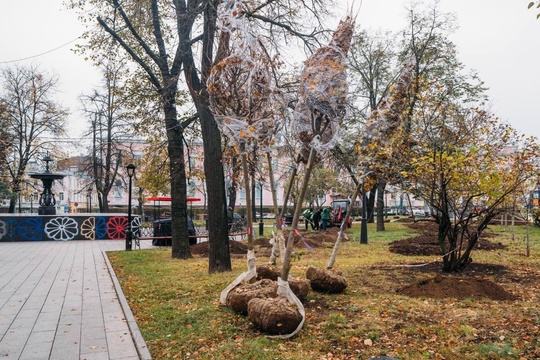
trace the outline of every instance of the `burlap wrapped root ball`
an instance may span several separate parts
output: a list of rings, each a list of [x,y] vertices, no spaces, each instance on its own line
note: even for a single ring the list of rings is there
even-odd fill
[[[278,277],[281,275],[281,271],[276,266],[268,265],[262,264],[264,265],[258,265],[257,268],[257,278],[258,280],[265,279],[269,279],[275,281],[277,281]]]
[[[305,300],[311,288],[310,280],[306,279],[294,278],[288,278],[289,286],[291,290],[297,297],[301,301]],[[269,265],[258,265],[257,268],[257,280],[268,279],[276,281],[281,274],[277,267]]]
[[[347,280],[342,275],[340,272],[331,270],[309,267],[306,272],[306,278],[311,281],[311,288],[316,291],[320,292],[331,293],[341,293],[347,288],[348,284]]]
[[[245,315],[248,313],[248,302],[255,298],[273,298],[277,296],[277,282],[267,279],[263,279],[251,284],[241,284],[237,286],[228,293],[226,304],[238,313]]]
[[[248,317],[251,322],[267,334],[272,335],[281,335],[290,334],[295,331],[302,321],[303,317],[299,312],[295,304],[290,303],[285,297],[278,297],[276,298],[268,298],[264,299],[258,298],[251,299],[248,304]]]
[[[311,288],[311,284],[310,280],[306,279],[294,278],[289,278],[288,282],[291,290],[296,296],[300,301],[304,301],[309,293],[309,292]]]

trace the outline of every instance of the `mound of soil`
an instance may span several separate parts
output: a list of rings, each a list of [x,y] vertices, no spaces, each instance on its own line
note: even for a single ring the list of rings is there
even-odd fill
[[[408,222],[407,226],[416,231],[421,233],[421,235],[411,238],[394,241],[389,244],[389,251],[403,255],[416,256],[422,256],[441,255],[441,249],[437,238],[438,234],[438,225],[431,221],[421,221],[419,222]],[[474,249],[481,250],[496,250],[505,249],[505,246],[499,243],[495,243],[487,239],[489,237],[489,233],[483,232],[482,236],[477,242]]]
[[[399,294],[412,297],[424,297],[441,299],[444,298],[455,298],[459,299],[472,298],[488,298],[492,300],[509,301],[514,301],[516,297],[497,284],[491,281],[472,277],[454,276],[443,276],[438,274],[434,277],[429,279],[423,280],[415,284],[409,285],[396,291]]]
[[[230,254],[247,254],[247,245],[245,242],[235,241],[229,241]],[[191,246],[191,253],[195,255],[208,256],[209,252],[208,247],[208,242],[205,241]]]

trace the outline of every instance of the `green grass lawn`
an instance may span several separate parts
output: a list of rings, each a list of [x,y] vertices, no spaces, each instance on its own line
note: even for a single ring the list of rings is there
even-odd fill
[[[412,298],[396,294],[396,290],[406,285],[435,276],[434,272],[422,271],[407,264],[432,263],[440,260],[433,256],[404,256],[388,252],[388,242],[416,235],[402,223],[388,223],[386,232],[374,232],[374,224],[369,224],[369,245],[359,245],[359,225],[355,223],[349,231],[349,241],[343,243],[335,267],[343,272],[350,285],[343,294],[334,295],[311,292],[305,302],[306,322],[299,334],[288,340],[269,339],[246,318],[219,304],[219,293],[247,267],[245,257],[233,258],[233,272],[208,275],[208,258],[195,258],[188,260],[172,260],[170,248],[109,253],[110,259],[153,358],[158,359],[364,359],[380,356],[390,356],[401,359],[527,359],[540,358],[540,230],[531,227],[531,257],[525,257],[525,227],[517,227],[513,241],[509,227],[490,226],[491,240],[508,246],[505,250],[472,252],[473,262],[505,266],[504,274],[469,274],[498,283],[517,297],[516,301],[495,301],[487,299],[448,299]],[[332,250],[330,246],[317,248],[313,252],[303,247],[296,248],[290,276],[304,277],[306,266],[325,267]],[[268,258],[257,258],[259,264],[267,263]]]

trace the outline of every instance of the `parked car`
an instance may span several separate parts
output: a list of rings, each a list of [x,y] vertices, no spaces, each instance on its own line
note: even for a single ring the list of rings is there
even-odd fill
[[[153,237],[168,237],[172,236],[172,218],[164,218],[153,222]],[[157,246],[171,246],[171,239],[155,239],[152,241],[152,245]],[[188,223],[188,236],[195,236],[196,234],[195,226],[191,218],[187,215]],[[197,239],[189,237],[189,242],[191,246],[197,243]]]

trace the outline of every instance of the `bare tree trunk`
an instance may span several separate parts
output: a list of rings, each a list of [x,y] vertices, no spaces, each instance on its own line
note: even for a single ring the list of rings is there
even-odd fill
[[[298,165],[298,161],[294,167],[288,182],[285,197],[284,195],[283,206],[280,215],[283,218],[287,210],[287,206],[288,202],[292,189],[294,180],[296,176],[298,169],[297,170]]]
[[[244,151],[241,155],[242,167],[243,169],[244,185],[246,193],[246,202],[247,224],[247,241],[248,251],[253,251],[253,222],[252,207],[252,203],[250,195],[249,196],[250,190],[250,179],[247,160],[247,155]]]
[[[350,216],[352,212],[353,205],[352,203],[348,208],[344,219],[340,226],[340,230],[331,255],[329,261],[327,265],[327,269],[332,269],[335,263],[336,257],[344,235],[345,229],[348,223]],[[352,199],[356,199],[360,191],[360,186],[357,186],[354,194]]]
[[[290,273],[291,259],[292,249],[294,242],[295,233],[297,229],[300,216],[302,209],[302,203],[306,193],[309,181],[310,176],[313,168],[313,164],[316,156],[316,151],[312,146],[310,153],[302,185],[295,209],[292,222],[291,229],[288,236],[286,250],[285,255],[283,261],[283,267],[281,275],[281,279],[284,281],[288,281],[289,271]]]
[[[376,194],[378,186],[378,181],[370,190],[369,197],[367,203],[367,222],[370,223],[374,223],[374,217],[373,215],[376,201]]]
[[[192,257],[189,241],[187,227],[187,193],[185,172],[184,149],[183,134],[177,126],[177,116],[174,98],[176,92],[174,87],[168,97],[164,95],[165,120],[167,131],[169,162],[171,178],[171,214],[176,216],[171,216],[172,254],[172,258],[181,259],[187,259]]]
[[[281,221],[282,219],[281,215],[279,211],[273,170],[272,163],[272,158],[270,152],[267,152],[266,154],[268,166],[270,184],[274,210],[276,225],[276,232],[273,236],[272,241],[272,248],[269,263],[276,266],[277,260],[278,249],[282,260],[284,258],[285,250],[285,238],[283,233]]]
[[[208,198],[209,261],[209,273],[231,271],[232,267],[230,256],[229,247],[227,216],[224,173],[221,158],[222,154],[221,147],[221,135],[213,116],[207,106],[198,108],[198,111],[201,117],[201,124],[203,137],[204,157],[204,170],[206,179]]]

